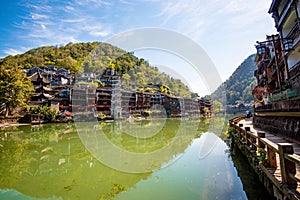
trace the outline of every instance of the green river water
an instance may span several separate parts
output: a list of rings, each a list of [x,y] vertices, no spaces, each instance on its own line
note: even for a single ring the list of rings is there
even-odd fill
[[[86,122],[71,124],[49,124],[3,128],[0,132],[0,199],[117,199],[245,199],[270,199],[267,193],[251,171],[244,158],[236,150],[232,151],[224,141],[224,136],[209,129],[210,121],[204,118],[200,120],[160,119],[156,120],[105,122],[94,124]]]

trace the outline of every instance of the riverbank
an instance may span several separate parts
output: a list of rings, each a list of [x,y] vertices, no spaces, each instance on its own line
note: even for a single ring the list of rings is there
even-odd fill
[[[7,122],[3,123],[0,123],[0,128],[11,127],[19,126],[28,125],[32,125],[29,123],[25,123],[11,122],[9,123]]]

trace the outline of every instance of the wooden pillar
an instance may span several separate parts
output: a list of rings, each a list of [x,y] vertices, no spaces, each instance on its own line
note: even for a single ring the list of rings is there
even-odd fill
[[[251,149],[255,151],[256,153],[257,149],[256,142],[257,141],[255,137],[251,137]]]
[[[295,163],[290,161],[285,158],[285,154],[293,154],[294,152],[294,150],[292,144],[286,143],[278,143],[279,154],[280,158],[280,162],[281,174],[283,183],[296,187],[297,187],[297,182],[293,179],[291,178],[290,174],[293,175],[297,174],[296,173],[296,168]]]
[[[244,138],[242,127],[243,127],[243,124],[238,124],[238,128],[239,136],[243,138],[242,139]]]
[[[238,122],[234,121],[234,127],[233,125],[234,129],[234,134],[238,134],[237,129],[237,123]]]
[[[245,139],[248,146],[252,146],[250,135],[250,127],[245,127]]]
[[[261,142],[260,138],[265,138],[265,132],[263,132],[259,131],[258,133],[257,131],[258,141],[258,148],[263,148],[264,149],[265,148],[265,144]]]
[[[273,151],[268,145],[267,148],[267,156],[268,162],[271,168],[277,168],[276,155],[275,151]]]

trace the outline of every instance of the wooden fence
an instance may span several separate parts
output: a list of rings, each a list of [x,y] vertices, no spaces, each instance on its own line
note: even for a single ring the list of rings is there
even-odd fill
[[[266,138],[266,133],[262,131],[251,131],[249,126],[244,127],[243,124],[239,123],[241,120],[245,119],[245,116],[241,116],[233,119],[229,121],[232,128],[231,134],[234,138],[236,143],[238,143],[244,147],[248,151],[248,155],[251,155],[252,159],[258,161],[257,165],[265,172],[267,176],[274,184],[278,188],[289,198],[294,199],[299,199],[299,193],[296,191],[298,183],[300,183],[300,178],[297,174],[297,165],[300,166],[300,156],[294,152],[294,148],[292,144],[288,143],[275,143]],[[291,194],[291,191],[293,192],[296,194]]]

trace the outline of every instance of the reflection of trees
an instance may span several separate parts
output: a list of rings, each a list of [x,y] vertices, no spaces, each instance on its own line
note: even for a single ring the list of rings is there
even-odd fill
[[[131,124],[125,121],[118,123],[107,125],[103,130],[105,134],[110,140],[112,142],[116,145],[125,150],[140,153],[145,153],[154,151],[162,148],[170,143],[174,137],[176,137],[180,124],[180,120],[176,119],[172,120],[168,119],[165,124],[163,120],[151,120],[151,124],[143,122],[137,122],[134,126],[130,126]],[[149,138],[145,134],[149,133]],[[140,137],[140,134],[143,134],[143,137]],[[110,131],[114,129],[116,131]]]
[[[8,188],[15,189],[24,194],[34,197],[54,197],[52,196],[74,199],[78,198],[95,199],[111,197],[133,186],[142,179],[147,179],[150,173],[131,174],[118,171],[101,164],[94,156],[89,153],[83,145],[84,141],[80,140],[73,124],[50,124],[39,126],[24,126],[13,129],[7,129],[0,131],[0,158],[1,162],[0,169],[0,188]],[[210,121],[204,117],[203,119],[186,120],[176,119],[168,119],[157,133],[150,137],[138,138],[125,132],[127,125],[125,121],[112,123],[100,123],[99,128],[112,143],[122,149],[133,152],[139,153],[164,151],[155,158],[152,163],[154,169],[158,169],[176,157],[184,153],[195,137],[199,137],[202,133],[207,131]],[[151,120],[147,122],[138,122],[137,124],[146,133],[161,127],[160,121]],[[85,130],[88,136],[94,137],[92,141],[97,142],[98,135],[94,131],[95,128],[86,123]],[[136,160],[135,165],[140,164]]]
[[[210,121],[210,118],[202,117],[200,118],[200,122],[199,122],[197,131],[201,133],[207,132],[208,130],[209,125]]]
[[[122,171],[140,173],[157,170],[172,160],[179,155],[183,153],[190,144],[193,138],[194,138],[198,135],[196,134],[199,120],[168,119],[164,120],[160,119],[161,120],[153,120],[146,125],[131,126],[128,122],[117,122],[100,128],[96,123],[93,127],[99,127],[92,131],[87,132],[88,127],[82,124],[77,130],[83,130],[78,132],[82,140],[93,155],[107,165]],[[156,128],[160,126],[160,130]]]
[[[101,197],[110,196],[112,197],[120,192],[120,189],[124,190],[129,187],[131,187],[140,180],[145,178],[150,174],[143,174],[133,175],[120,172],[107,167],[103,165],[92,157],[92,155],[86,151],[72,125],[47,125],[32,127],[28,126],[19,128],[18,130],[6,131],[0,131],[0,137],[1,141],[0,154],[1,163],[0,168],[0,188],[6,189],[7,188],[15,189],[24,194],[34,197],[54,197],[52,196],[74,199],[97,199]]]

